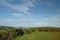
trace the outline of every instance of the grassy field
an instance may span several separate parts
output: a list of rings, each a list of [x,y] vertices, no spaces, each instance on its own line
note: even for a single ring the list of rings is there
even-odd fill
[[[26,34],[22,37],[19,36],[12,40],[60,40],[60,32],[34,32],[31,34]]]

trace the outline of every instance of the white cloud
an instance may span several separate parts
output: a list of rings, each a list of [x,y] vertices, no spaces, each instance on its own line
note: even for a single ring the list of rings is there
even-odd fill
[[[31,20],[27,19],[23,20],[18,20],[10,19],[6,19],[4,20],[0,20],[0,25],[12,26],[16,26],[14,27],[18,26],[19,28],[19,26],[26,27],[32,27],[40,25],[42,23],[37,22],[39,21],[34,21],[30,19]]]
[[[0,25],[4,25],[13,26],[17,27],[16,26],[20,27],[18,26],[25,27],[31,27],[44,26],[53,26],[60,27],[60,16],[59,15],[55,15],[53,16],[48,18],[44,17],[39,20],[40,19],[10,19],[0,20]]]
[[[0,4],[7,7],[14,9],[20,12],[22,12],[26,14],[30,14],[29,15],[31,14],[27,11],[29,11],[29,7],[31,7],[36,6],[34,4],[35,0],[22,0],[23,2],[17,5],[14,5],[8,2],[11,0],[6,1],[4,0],[0,0],[2,2]]]
[[[18,17],[21,16],[23,16],[23,14],[17,13],[10,13],[10,15]]]
[[[25,2],[23,3],[27,6],[34,7],[34,5],[35,7],[34,2],[36,2],[36,0],[21,0]]]

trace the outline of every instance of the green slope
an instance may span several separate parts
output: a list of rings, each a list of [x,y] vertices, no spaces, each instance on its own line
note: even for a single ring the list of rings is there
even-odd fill
[[[60,32],[35,32],[31,34],[26,34],[22,37],[19,36],[12,40],[60,40]]]

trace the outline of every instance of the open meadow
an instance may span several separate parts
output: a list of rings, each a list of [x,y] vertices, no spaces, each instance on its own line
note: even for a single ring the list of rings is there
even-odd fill
[[[21,37],[22,36],[19,36],[13,39],[14,40],[60,40],[60,32],[40,32],[36,31],[38,32],[34,32],[31,34],[25,34],[25,35]]]

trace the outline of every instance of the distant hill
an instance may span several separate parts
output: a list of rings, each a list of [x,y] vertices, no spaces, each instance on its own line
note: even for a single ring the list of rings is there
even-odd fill
[[[54,27],[33,27],[30,29],[34,30],[45,31],[60,31],[60,28]]]
[[[0,26],[0,29],[10,29],[15,27],[5,26]]]

